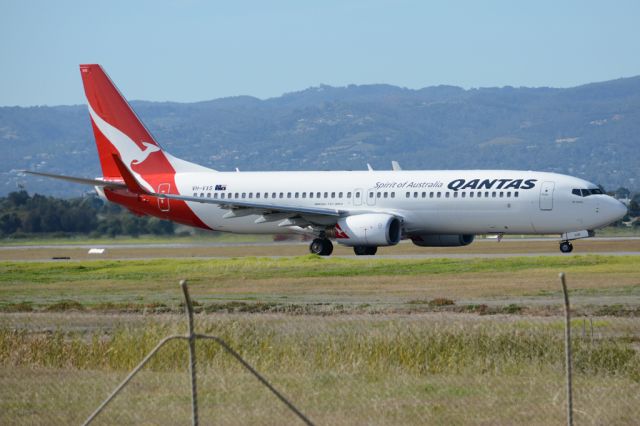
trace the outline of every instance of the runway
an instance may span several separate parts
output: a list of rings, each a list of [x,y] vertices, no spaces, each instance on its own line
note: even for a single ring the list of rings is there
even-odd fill
[[[231,243],[205,242],[156,244],[121,244],[108,242],[104,244],[21,245],[0,247],[0,261],[77,261],[182,258],[205,259],[239,257],[268,257],[273,258],[295,256],[303,256],[308,254],[308,242],[292,242]],[[506,239],[500,242],[494,239],[480,239],[468,246],[460,247],[418,247],[406,241],[392,247],[380,247],[376,256],[355,256],[351,248],[335,245],[333,257],[369,260],[373,258],[390,259],[471,258],[497,258],[543,256],[577,256],[585,254],[627,256],[640,256],[640,237],[625,237],[623,238],[594,238],[574,241],[574,250],[570,255],[559,252],[557,239],[534,238],[528,239]],[[104,254],[88,254],[90,248],[105,248]]]

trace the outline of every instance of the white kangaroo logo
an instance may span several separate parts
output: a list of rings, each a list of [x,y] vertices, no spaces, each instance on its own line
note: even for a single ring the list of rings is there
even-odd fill
[[[89,112],[94,122],[102,133],[115,147],[119,153],[124,164],[128,167],[130,171],[142,185],[146,189],[152,192],[154,191],[151,185],[143,179],[140,174],[130,168],[134,165],[138,165],[142,163],[147,159],[149,155],[160,150],[159,146],[146,142],[142,142],[144,149],[141,149],[130,137],[101,118],[89,105]]]
[[[137,165],[145,161],[150,154],[154,152],[160,151],[160,148],[156,145],[146,142],[142,142],[143,146],[145,147],[144,149],[139,151],[141,158],[136,158],[131,161],[130,165]]]

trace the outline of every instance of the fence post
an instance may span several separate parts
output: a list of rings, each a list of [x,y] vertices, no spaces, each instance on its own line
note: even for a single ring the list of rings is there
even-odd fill
[[[560,272],[559,277],[561,282],[564,298],[565,320],[565,348],[566,370],[567,409],[567,426],[573,426],[573,412],[572,389],[572,359],[571,336],[570,309],[569,297],[565,279],[565,274]]]
[[[197,388],[196,365],[196,356],[195,349],[196,335],[194,330],[193,309],[192,302],[189,294],[186,280],[181,280],[180,283],[185,299],[185,311],[188,317],[188,338],[190,362],[191,389],[192,403],[192,426],[198,426],[198,409]]]

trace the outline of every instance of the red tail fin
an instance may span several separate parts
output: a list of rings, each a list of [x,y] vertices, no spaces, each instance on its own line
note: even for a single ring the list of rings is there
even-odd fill
[[[90,112],[94,134],[104,177],[109,178],[122,178],[121,174],[113,158],[114,153],[118,155],[126,166],[143,178],[150,174],[170,174],[175,172],[159,146],[104,71],[100,65],[95,64],[79,65]]]

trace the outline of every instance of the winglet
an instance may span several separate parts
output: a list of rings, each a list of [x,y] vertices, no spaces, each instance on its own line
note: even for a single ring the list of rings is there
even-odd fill
[[[129,191],[138,194],[151,194],[146,189],[141,186],[137,180],[123,162],[117,154],[113,154],[112,156],[115,163]]]

